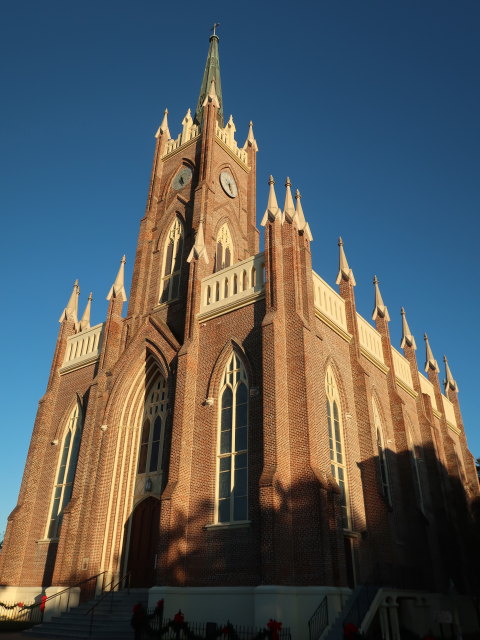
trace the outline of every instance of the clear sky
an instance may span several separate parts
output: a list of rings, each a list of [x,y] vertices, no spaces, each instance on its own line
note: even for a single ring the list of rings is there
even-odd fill
[[[438,362],[446,353],[459,388],[467,434],[474,456],[480,456],[478,369],[479,357],[478,216],[480,201],[480,84],[480,3],[476,0],[346,0],[282,2],[163,2],[159,0],[5,1],[0,29],[1,78],[0,161],[2,312],[2,377],[0,477],[0,533],[15,505],[38,402],[45,390],[59,322],[76,277],[80,280],[82,313],[89,291],[94,293],[92,324],[104,321],[107,294],[123,253],[127,255],[126,273],[130,280],[139,222],[144,211],[156,130],[168,106],[170,130],[175,138],[188,107],[196,107],[212,23],[220,22],[220,54],[225,114],[234,116],[239,144],[243,144],[251,119],[258,144],[257,220],[261,219],[266,204],[268,174],[276,177],[278,201],[282,201],[285,175],[302,191],[304,210],[314,237],[312,247],[315,270],[333,287],[338,267],[337,237],[342,234],[348,259],[355,273],[358,311],[370,320],[373,304],[372,275],[378,275],[384,300],[390,310],[392,341],[398,348],[401,330],[399,310],[403,305],[417,342],[419,366],[424,367],[423,331],[427,331]]]

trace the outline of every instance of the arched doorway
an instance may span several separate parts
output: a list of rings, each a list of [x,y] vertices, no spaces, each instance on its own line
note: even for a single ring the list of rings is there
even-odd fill
[[[128,570],[131,575],[131,587],[152,587],[155,583],[155,570],[157,563],[157,553],[159,537],[160,501],[152,496],[139,503],[132,514],[128,560]]]

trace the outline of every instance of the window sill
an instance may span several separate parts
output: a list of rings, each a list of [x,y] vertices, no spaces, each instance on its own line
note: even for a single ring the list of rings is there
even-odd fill
[[[54,538],[45,538],[36,540],[37,545],[38,544],[41,544],[58,543],[59,539],[60,538],[56,537]]]
[[[224,523],[215,523],[207,525],[206,524],[204,528],[207,530],[218,530],[229,529],[246,528],[250,526],[251,522],[249,519],[244,521],[239,521]]]

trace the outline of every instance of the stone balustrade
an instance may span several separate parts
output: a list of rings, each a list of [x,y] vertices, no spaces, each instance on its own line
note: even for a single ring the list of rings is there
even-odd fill
[[[379,332],[357,312],[357,321],[358,325],[360,346],[377,361],[384,364],[381,336]]]
[[[87,365],[96,360],[99,356],[103,332],[104,322],[88,329],[80,332],[68,338],[64,361],[60,372]]]
[[[410,389],[413,390],[413,383],[411,373],[410,365],[407,359],[401,354],[392,346],[392,354],[394,371],[396,378]]]
[[[313,272],[314,301],[315,307],[320,313],[326,317],[344,332],[348,332],[346,320],[345,305],[344,299],[326,283],[317,273]]]
[[[200,315],[224,313],[233,308],[249,304],[264,293],[265,275],[264,253],[262,252],[215,273],[203,279],[201,286],[201,296]]]
[[[163,153],[162,156],[163,157],[177,150],[184,145],[190,142],[199,135],[199,129],[198,125],[192,125],[190,128],[186,129],[180,133],[176,139],[172,139],[168,140]]]
[[[216,137],[224,143],[245,165],[247,165],[248,159],[247,152],[243,149],[238,147],[237,143],[233,136],[233,132],[229,130],[228,125],[224,128],[222,128],[216,123],[215,133]]]

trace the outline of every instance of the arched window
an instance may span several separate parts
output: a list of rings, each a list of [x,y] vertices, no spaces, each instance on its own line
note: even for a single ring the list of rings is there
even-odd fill
[[[332,369],[328,367],[326,375],[326,391],[327,399],[326,403],[331,467],[331,473],[337,482],[340,489],[340,499],[342,518],[342,523],[344,528],[350,528],[350,520],[348,500],[348,492],[347,473],[344,447],[342,422],[341,417],[339,396],[335,378]]]
[[[379,410],[375,399],[373,399],[373,407],[374,425],[376,433],[376,438],[378,453],[378,458],[380,481],[382,492],[388,504],[391,504],[391,497],[389,477],[383,434],[383,428]]]
[[[164,248],[164,252],[160,303],[164,303],[177,298],[179,289],[183,250],[184,234],[184,230],[183,223],[177,215],[168,233]]]
[[[232,353],[224,370],[219,397],[219,418],[217,456],[217,479],[216,522],[223,523],[247,520],[248,512],[247,488],[248,484],[248,382],[244,365],[236,353]]]
[[[67,427],[64,434],[61,447],[60,455],[52,499],[47,537],[56,539],[59,535],[64,510],[71,498],[77,463],[82,431],[82,415],[79,403],[78,402],[69,417]]]
[[[146,398],[144,410],[138,466],[137,474],[143,474],[156,473],[162,469],[162,458],[165,428],[165,423],[168,401],[166,379],[158,372],[149,387]]]
[[[215,271],[218,271],[231,265],[233,260],[233,244],[230,232],[227,224],[225,222],[220,229],[217,235],[216,244],[216,248]]]

